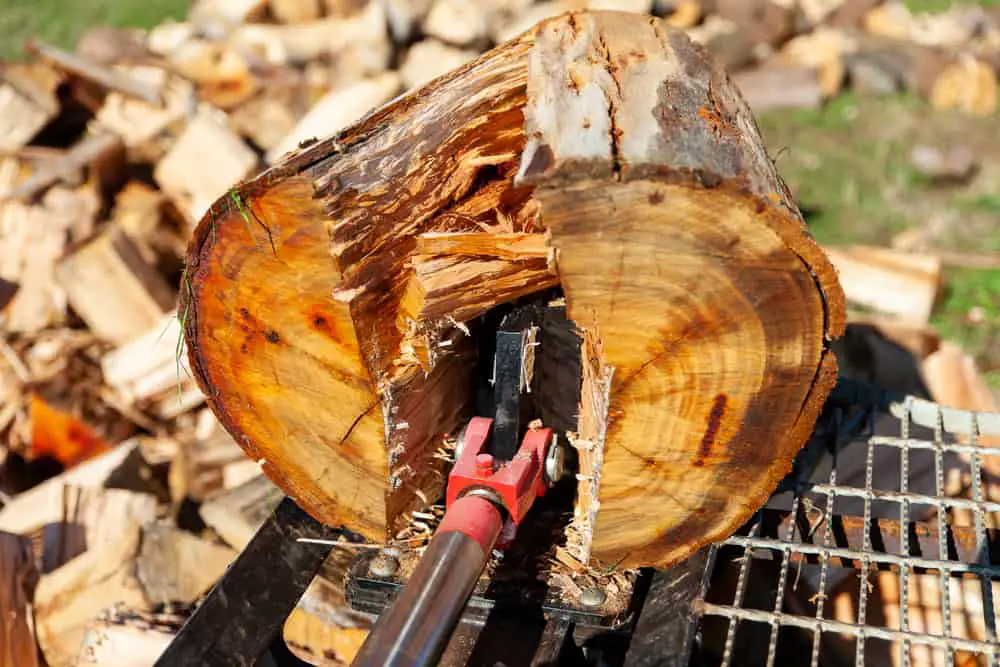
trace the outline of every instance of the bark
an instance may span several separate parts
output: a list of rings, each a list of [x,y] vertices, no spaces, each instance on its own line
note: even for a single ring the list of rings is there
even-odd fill
[[[580,12],[557,17],[300,152],[220,199],[202,221],[191,245],[181,308],[193,371],[221,421],[278,485],[321,521],[344,525],[376,541],[396,532],[408,513],[439,497],[445,477],[440,449],[472,414],[476,341],[490,308],[559,286],[576,343],[556,326],[542,331],[539,373],[554,421],[566,421],[553,406],[579,391],[569,437],[580,454],[574,557],[624,565],[668,565],[734,530],[768,498],[808,433],[837,372],[827,345],[843,328],[843,297],[832,268],[809,234],[764,148],[751,113],[724,71],[703,49],[656,18],[613,12]],[[579,349],[577,367],[564,373],[544,357],[547,338],[560,355]]]

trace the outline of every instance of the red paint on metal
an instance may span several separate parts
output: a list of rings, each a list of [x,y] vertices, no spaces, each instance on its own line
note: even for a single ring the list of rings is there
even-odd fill
[[[457,500],[454,504],[450,505],[437,531],[438,535],[450,532],[459,532],[472,539],[480,545],[485,554],[489,554],[496,543],[503,525],[503,517],[498,508],[488,500],[479,496],[467,495]]]
[[[548,448],[552,442],[552,430],[547,428],[531,429],[525,434],[518,452],[511,461],[496,461],[494,457],[483,451],[489,438],[492,425],[492,419],[477,417],[472,419],[467,427],[461,453],[449,476],[447,495],[448,515],[452,514],[452,507],[471,489],[488,489],[497,495],[514,525],[519,525],[536,499],[544,494],[548,487],[543,476],[543,464]]]

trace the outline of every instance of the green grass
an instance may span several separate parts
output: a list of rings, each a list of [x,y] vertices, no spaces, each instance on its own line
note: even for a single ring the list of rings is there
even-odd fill
[[[816,239],[823,244],[859,243],[887,246],[900,231],[917,227],[931,235],[927,252],[938,250],[1000,252],[1000,199],[995,185],[1000,175],[1000,136],[996,131],[996,118],[973,118],[955,113],[936,113],[913,94],[868,99],[847,93],[820,109],[760,114],[758,121],[777,168],[792,190]],[[1000,271],[949,268],[944,275],[944,292],[936,306],[933,323],[943,338],[957,342],[976,359],[988,382],[1000,389]],[[933,185],[909,163],[913,146],[928,145],[944,148],[961,144],[973,146],[981,172],[966,185]],[[970,322],[969,313],[975,309],[982,314],[982,322]]]
[[[934,325],[943,338],[957,343],[975,357],[988,383],[996,389],[1000,389],[1000,270],[956,269],[946,270],[944,278],[945,290],[932,321]],[[971,322],[968,315],[975,309],[981,309],[982,321],[977,323]]]
[[[904,3],[913,13],[937,13],[942,12],[957,4],[952,0],[905,0]],[[1000,4],[1000,0],[978,0],[975,2],[970,2],[965,4],[978,4],[988,6]]]
[[[168,18],[180,19],[185,16],[189,2],[185,0],[0,0],[0,60],[23,59],[23,45],[32,35],[61,47],[71,49],[82,32],[89,26],[102,25],[121,27],[152,27]]]
[[[904,114],[922,104],[909,94],[888,100],[863,100],[850,93],[844,93],[820,109],[762,114],[758,120],[778,169],[789,184],[807,215],[810,228],[820,243],[885,243],[908,226],[907,216],[892,201],[921,184],[922,178],[909,163],[908,153],[910,146],[903,138],[888,136],[869,127],[871,116],[878,114]]]

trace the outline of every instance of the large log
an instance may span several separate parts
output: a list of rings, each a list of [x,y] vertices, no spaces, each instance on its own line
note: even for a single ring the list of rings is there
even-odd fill
[[[570,440],[581,454],[572,551],[581,561],[666,566],[736,529],[771,493],[805,440],[837,373],[828,344],[844,327],[844,301],[833,268],[812,239],[763,145],[752,114],[722,68],[705,50],[656,18],[616,12],[576,12],[546,21],[417,92],[393,101],[335,136],[307,147],[218,200],[201,222],[190,247],[181,313],[193,372],[222,423],[275,483],[317,518],[381,542],[401,528],[409,512],[437,499],[444,480],[440,447],[473,413],[476,338],[488,334],[481,317],[497,305],[558,287],[578,335],[580,368],[557,377],[582,378],[582,387],[540,386],[538,392],[580,396]]]

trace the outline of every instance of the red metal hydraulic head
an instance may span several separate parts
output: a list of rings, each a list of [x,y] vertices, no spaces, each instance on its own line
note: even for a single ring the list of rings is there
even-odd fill
[[[491,490],[501,501],[511,522],[516,526],[520,524],[537,497],[543,496],[548,486],[544,473],[545,458],[553,439],[552,430],[548,428],[528,429],[516,454],[511,461],[497,461],[484,450],[489,439],[493,420],[488,418],[476,417],[469,422],[459,457],[450,473],[447,490],[447,504],[449,508],[462,496],[475,489]]]

